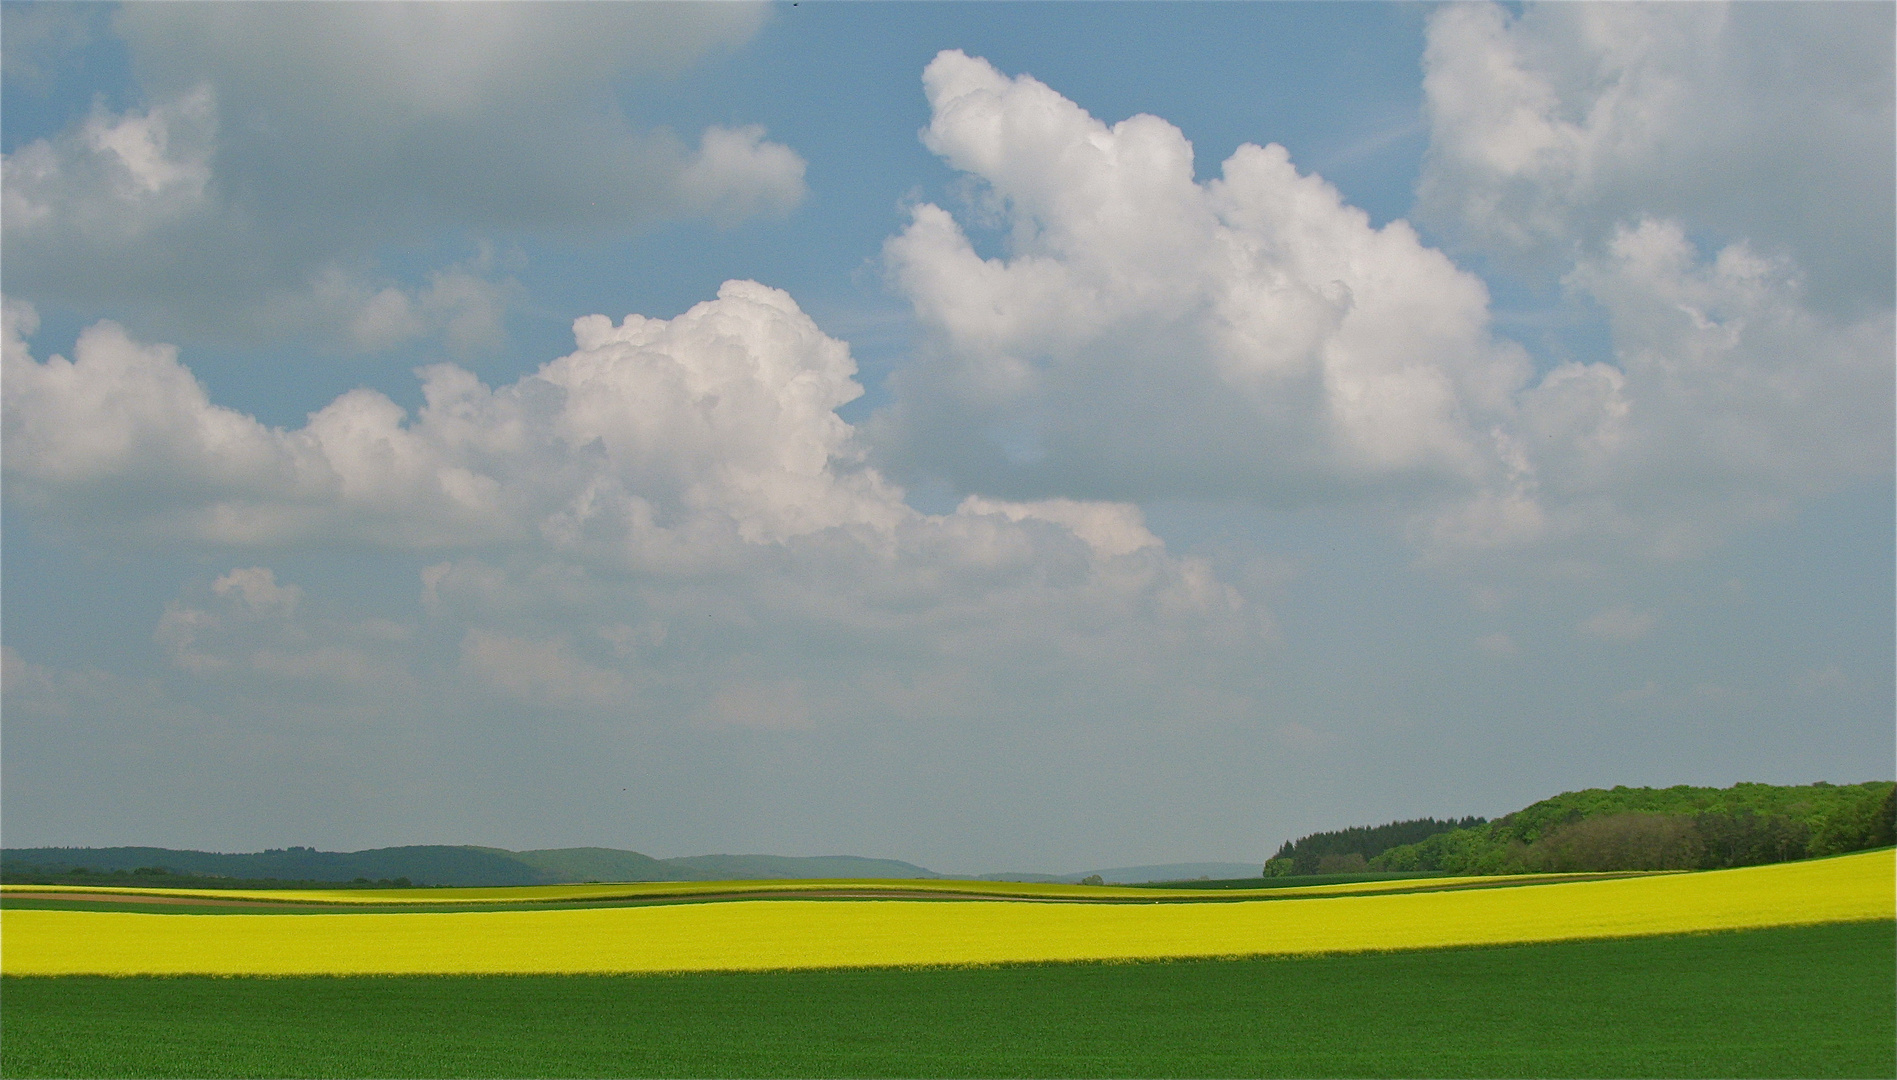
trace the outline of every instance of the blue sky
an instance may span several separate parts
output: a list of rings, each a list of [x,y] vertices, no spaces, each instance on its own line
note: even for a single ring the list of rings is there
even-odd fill
[[[1299,832],[1406,817],[1495,813],[1583,785],[1871,780],[1892,774],[1892,17],[1888,7],[951,4],[210,7],[4,6],[6,393],[4,842],[233,849],[440,843],[896,856],[950,872],[1262,857]]]

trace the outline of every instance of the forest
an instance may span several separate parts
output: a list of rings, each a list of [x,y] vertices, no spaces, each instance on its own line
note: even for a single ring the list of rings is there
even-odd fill
[[[1264,868],[1265,876],[1377,872],[1473,874],[1711,869],[1767,864],[1883,847],[1897,842],[1897,782],[1879,781],[1850,785],[1817,784],[1794,786],[1742,783],[1729,788],[1694,787],[1589,789],[1564,793],[1491,821],[1473,817],[1456,820],[1421,819],[1317,833],[1284,844]]]

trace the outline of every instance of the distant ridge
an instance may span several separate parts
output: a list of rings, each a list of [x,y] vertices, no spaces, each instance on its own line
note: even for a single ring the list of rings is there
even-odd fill
[[[335,882],[405,878],[417,885],[481,886],[490,887],[605,881],[789,880],[827,878],[939,878],[945,876],[907,862],[849,856],[790,857],[766,855],[712,855],[659,860],[636,852],[594,847],[516,851],[488,847],[427,845],[329,853],[302,846],[254,853],[232,854],[145,847],[83,848],[20,848],[0,850],[0,875],[10,879],[38,873],[62,874],[79,867],[106,872],[162,867],[173,873],[236,879]]]
[[[150,847],[53,847],[0,849],[0,876],[10,881],[31,876],[63,876],[78,868],[107,873],[161,867],[173,874],[232,879],[346,883],[390,881],[401,877],[416,885],[495,887],[588,882],[856,879],[943,879],[951,877],[905,861],[840,855],[796,857],[756,854],[721,854],[658,859],[636,852],[598,846],[520,851],[480,846],[420,845],[337,853],[298,846],[255,853],[220,853]],[[1112,868],[1062,875],[1023,872],[984,874],[974,880],[1077,883],[1094,874],[1106,881],[1126,884],[1257,876],[1255,863],[1195,862]]]
[[[1054,875],[1019,872],[980,875],[979,880],[1020,882],[1077,883],[1090,876],[1098,876],[1106,883],[1139,884],[1154,882],[1205,879],[1220,880],[1258,876],[1258,865],[1254,863],[1195,862],[1112,868],[1065,875]]]

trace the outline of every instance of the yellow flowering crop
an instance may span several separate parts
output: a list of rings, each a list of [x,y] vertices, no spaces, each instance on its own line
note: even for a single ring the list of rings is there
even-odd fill
[[[1893,853],[1887,850],[1836,858],[1715,872],[1401,894],[1357,894],[1234,903],[1060,904],[983,901],[970,902],[783,900],[529,911],[280,915],[172,914],[15,909],[0,914],[0,968],[10,974],[106,973],[321,974],[616,972],[956,964],[1362,951],[1658,934],[1897,917]]]
[[[594,902],[622,900],[688,899],[740,892],[786,894],[850,891],[898,891],[930,895],[1004,897],[1031,900],[1108,899],[1169,900],[1267,898],[1429,890],[1471,884],[1485,887],[1522,881],[1548,881],[1571,875],[1526,875],[1518,876],[1411,878],[1326,885],[1222,890],[1205,893],[1119,886],[917,879],[868,879],[602,883],[499,887],[437,887],[261,890],[59,885],[0,885],[6,894],[54,893],[363,905]]]

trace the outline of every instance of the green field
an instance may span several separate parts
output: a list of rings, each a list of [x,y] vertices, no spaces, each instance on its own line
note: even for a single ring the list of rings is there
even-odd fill
[[[215,978],[8,977],[0,982],[0,1074],[7,1076],[1348,1076],[1897,1076],[1893,924],[1881,921],[1672,937],[1291,959],[625,976]]]

